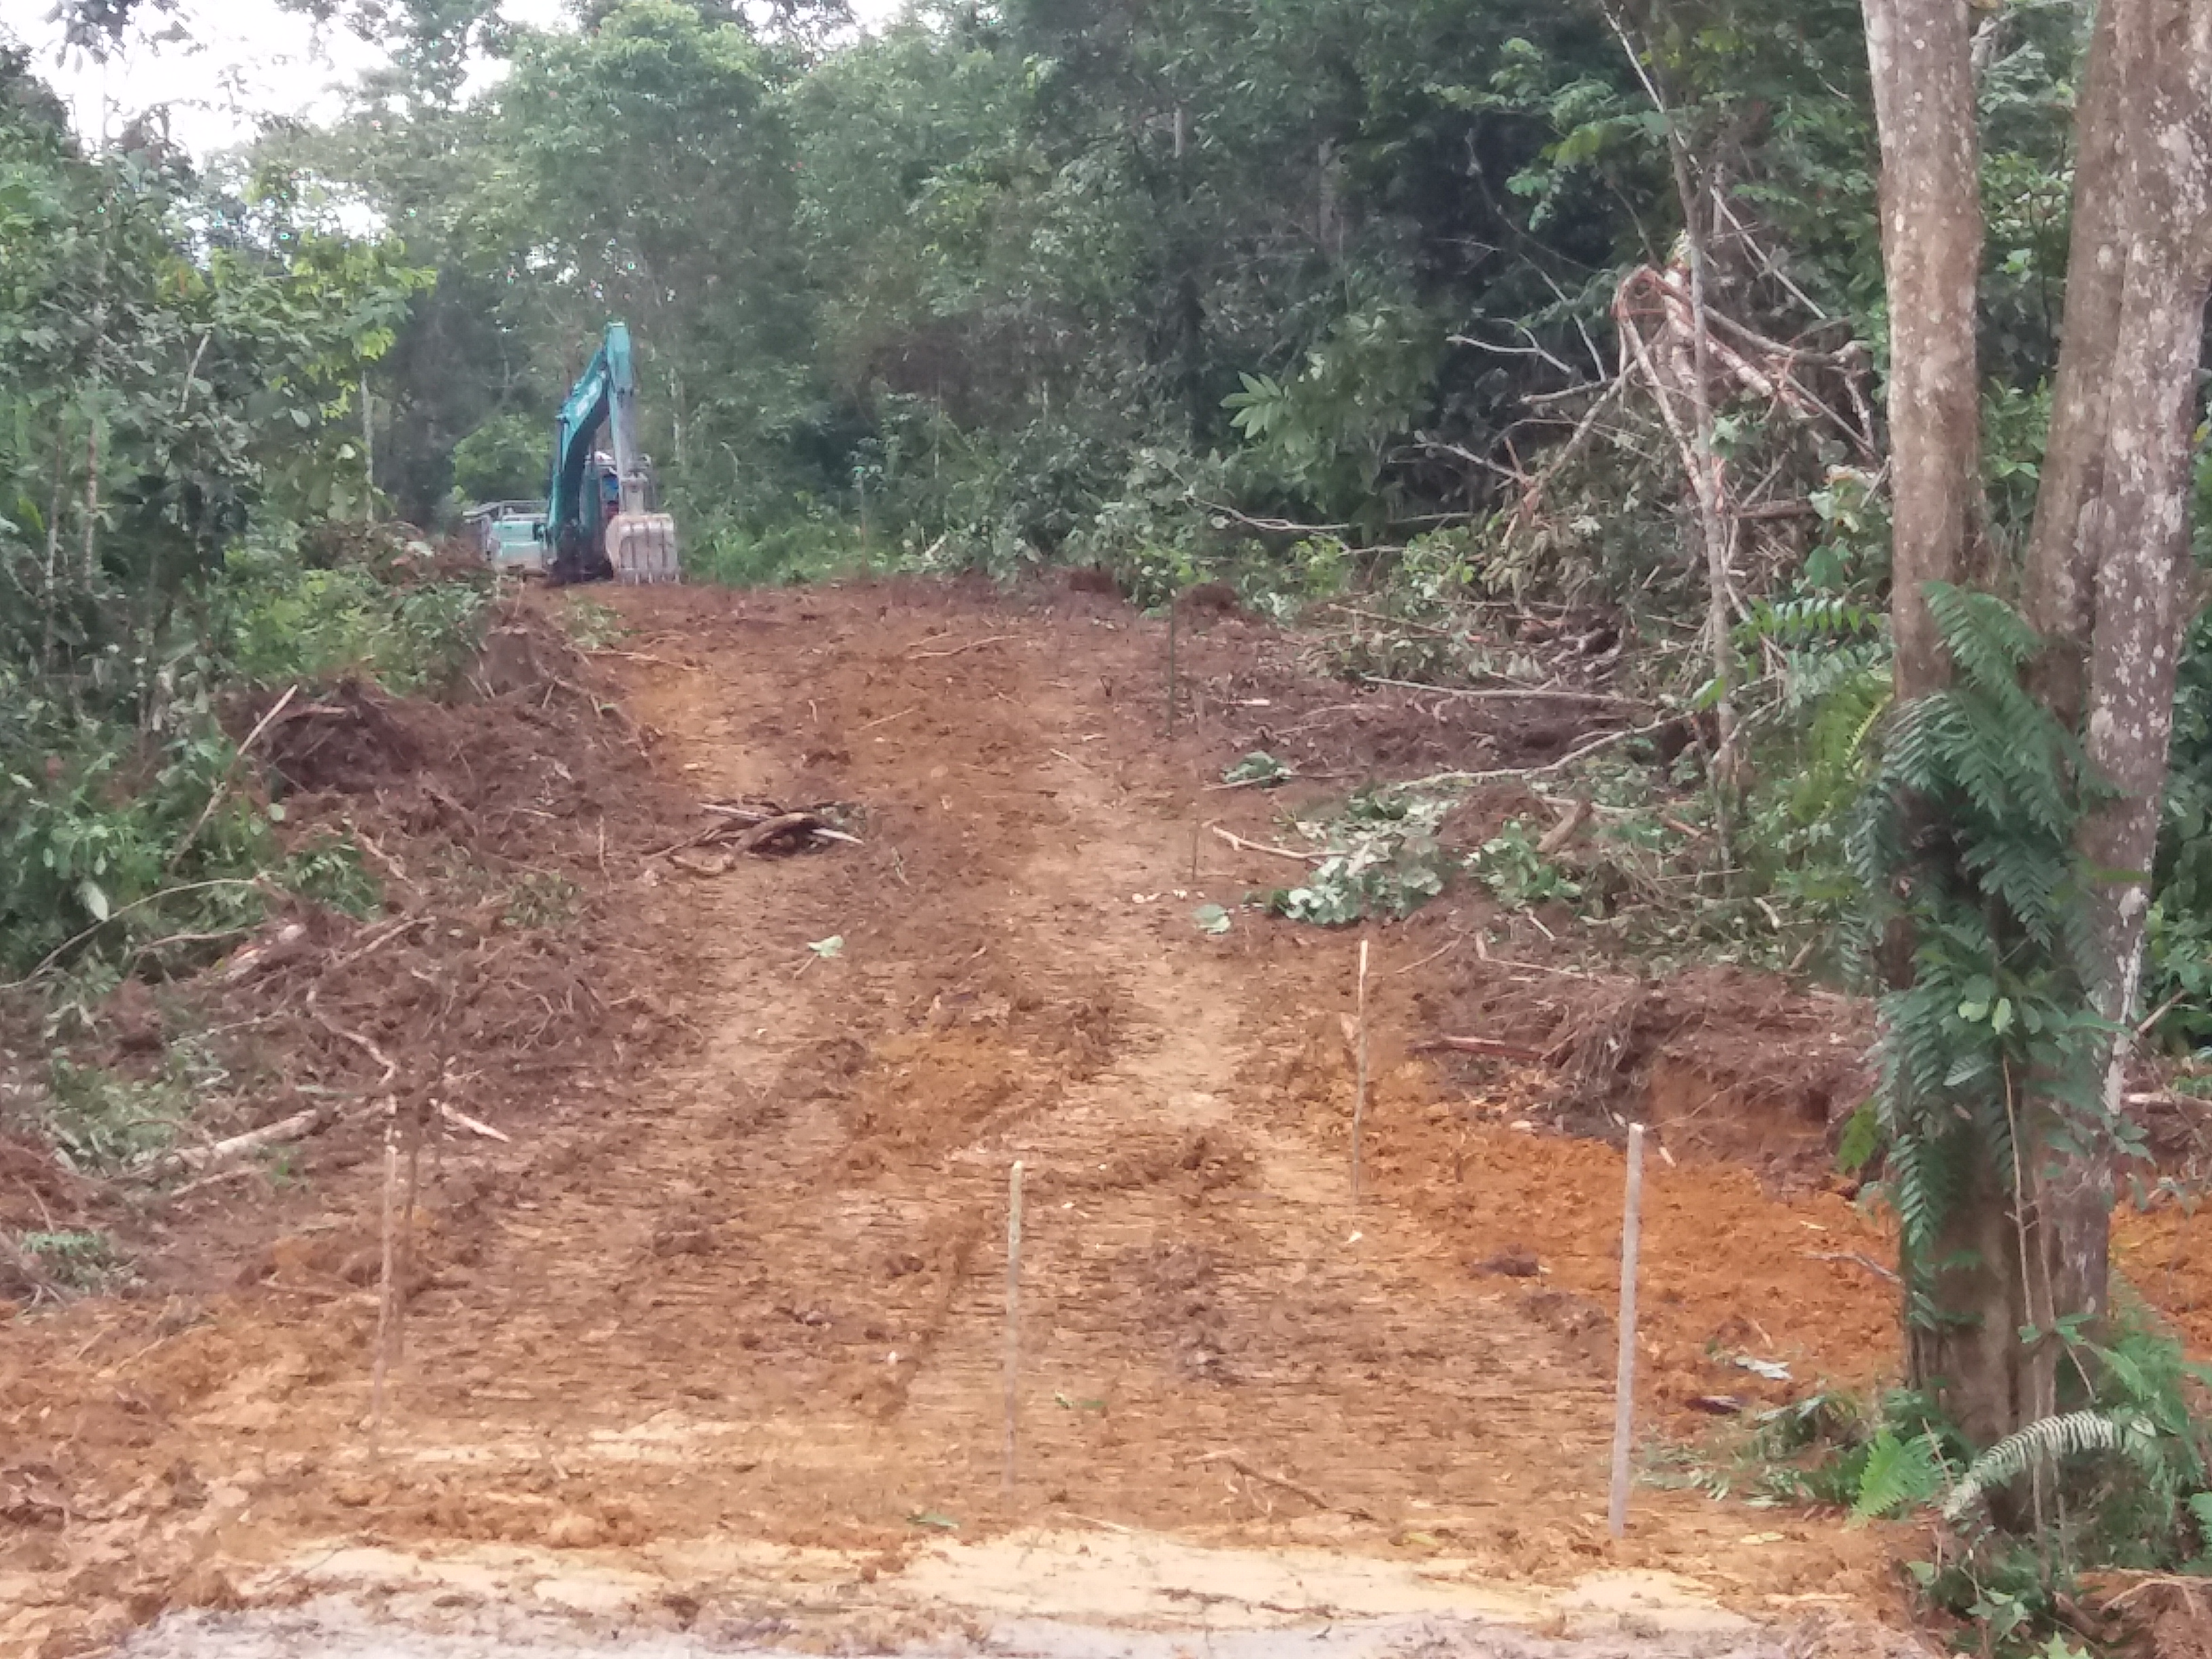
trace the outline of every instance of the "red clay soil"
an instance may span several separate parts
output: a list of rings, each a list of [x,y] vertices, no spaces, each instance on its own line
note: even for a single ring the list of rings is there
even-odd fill
[[[529,927],[530,950],[596,1011],[560,1066],[534,1069],[507,1024],[440,1024],[441,1003],[339,1001],[348,1025],[514,1139],[440,1141],[414,1218],[413,1294],[378,1459],[366,1455],[380,1160],[321,1166],[269,1224],[270,1194],[242,1182],[209,1189],[172,1229],[206,1240],[156,1299],[83,1304],[0,1325],[0,1647],[63,1653],[171,1604],[224,1602],[314,1540],[432,1550],[468,1539],[588,1545],[629,1563],[714,1534],[903,1553],[942,1516],[973,1536],[1021,1522],[1119,1525],[1395,1554],[1446,1547],[1495,1575],[1555,1583],[1607,1562],[1674,1569],[1755,1613],[1838,1597],[1877,1612],[1898,1604],[1881,1534],[1650,1490],[1626,1546],[1603,1536],[1621,1156],[1551,1127],[1569,1112],[1646,1111],[1658,1129],[1646,1198],[1641,1395],[1655,1437],[1700,1433],[1699,1397],[1774,1401],[1830,1378],[1863,1387],[1891,1366],[1897,1320],[1881,1231],[1813,1175],[1863,1022],[1832,1000],[1727,975],[1646,986],[1483,960],[1468,902],[1374,931],[1374,1089],[1363,1203],[1349,1194],[1353,938],[1237,913],[1225,936],[1200,932],[1193,908],[1279,882],[1282,861],[1204,834],[1209,821],[1267,841],[1271,803],[1212,787],[1255,735],[1235,688],[1260,672],[1320,703],[1273,633],[1233,617],[1186,633],[1180,649],[1205,706],[1161,735],[1163,628],[1094,595],[1006,600],[966,588],[902,584],[790,593],[602,592],[634,629],[599,665],[620,681],[626,716],[572,700],[573,719],[617,726],[633,760],[590,759],[574,725],[517,744],[463,797],[439,765],[411,796],[377,768],[311,780],[372,806],[387,856],[415,857],[413,811],[492,813],[584,895],[574,922]],[[683,867],[654,852],[702,827],[697,799],[837,805],[860,845]],[[1012,1503],[999,1493],[1003,1189],[1014,1158],[1028,1170],[1024,1481]],[[1418,1043],[1483,1006],[1547,1042],[1557,1063],[1441,1065]],[[398,708],[425,757],[471,753],[444,714]],[[554,702],[582,671],[539,664],[523,678]],[[2195,1311],[2212,1274],[2185,1252],[2172,1280]],[[1611,1021],[1606,1045],[1561,1043],[1592,1008]],[[454,969],[391,956],[392,982]],[[2123,1241],[2164,1261],[2156,1226]]]

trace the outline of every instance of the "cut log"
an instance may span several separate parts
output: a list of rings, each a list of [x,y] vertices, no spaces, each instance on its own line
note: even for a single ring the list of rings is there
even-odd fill
[[[137,1173],[155,1176],[180,1172],[196,1172],[253,1152],[307,1139],[336,1121],[338,1115],[334,1107],[322,1105],[302,1111],[250,1131],[200,1146],[173,1149],[157,1155],[143,1165]]]
[[[1443,1036],[1430,1039],[1415,1046],[1418,1050],[1454,1052],[1534,1063],[1543,1062],[1547,1051],[1522,1044],[1481,1037]]]

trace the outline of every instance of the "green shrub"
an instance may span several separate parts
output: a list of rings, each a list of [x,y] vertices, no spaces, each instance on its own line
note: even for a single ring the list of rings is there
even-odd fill
[[[27,1231],[15,1236],[15,1248],[64,1290],[88,1294],[112,1291],[128,1285],[137,1277],[109,1235],[96,1230]]]
[[[2179,1340],[2121,1288],[2106,1340],[2073,1341],[2058,1411],[1987,1449],[1971,1449],[1922,1393],[1895,1390],[1872,1405],[1829,1392],[1761,1415],[1735,1464],[1767,1498],[1845,1510],[1856,1522],[1911,1517],[1935,1526],[1942,1543],[1933,1559],[1913,1564],[1913,1577],[1932,1604],[1979,1626],[1997,1653],[2041,1653],[2081,1574],[2101,1568],[2199,1573],[2212,1566],[2212,1437],[2202,1415],[2206,1370],[2186,1361]],[[1696,1482],[1712,1489],[1738,1478],[1706,1469]]]
[[[374,679],[398,694],[448,690],[475,655],[489,618],[489,585],[447,579],[397,587],[358,566],[313,570],[287,562],[245,564],[219,599],[216,650],[228,672],[255,684],[275,685],[295,681],[330,681],[349,674]]]

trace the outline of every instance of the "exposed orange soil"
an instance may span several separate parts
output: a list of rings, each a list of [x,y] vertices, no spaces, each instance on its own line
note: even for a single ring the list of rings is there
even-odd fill
[[[0,1329],[0,1648],[62,1651],[169,1604],[283,1593],[253,1575],[318,1540],[371,1540],[416,1551],[490,1539],[591,1548],[627,1561],[713,1534],[902,1552],[947,1519],[969,1536],[1039,1521],[1416,1555],[1445,1547],[1492,1576],[1556,1582],[1606,1561],[1679,1571],[1755,1613],[1838,1597],[1874,1612],[1895,1605],[1881,1534],[1646,1489],[1626,1546],[1603,1536],[1622,1164],[1612,1146],[1547,1132],[1557,1079],[1541,1068],[1448,1073],[1414,1049],[1492,969],[1452,944],[1455,912],[1373,933],[1376,1088],[1363,1204],[1348,1194],[1353,938],[1238,912],[1227,936],[1201,933],[1192,908],[1280,881],[1288,866],[1203,833],[1212,820],[1270,839],[1266,799],[1211,787],[1253,735],[1237,692],[1265,642],[1242,622],[1182,642],[1207,710],[1159,734],[1161,629],[1104,602],[1009,602],[947,588],[902,586],[794,593],[603,592],[635,629],[611,662],[670,784],[701,797],[848,803],[861,845],[690,875],[630,844],[607,853],[612,901],[660,957],[660,1011],[684,1038],[641,1074],[564,1075],[498,1103],[511,1146],[456,1141],[436,1158],[420,1205],[418,1279],[380,1455],[366,1449],[378,1165],[332,1172],[242,1285],[19,1320]],[[1644,1079],[1662,1140],[1645,1200],[1642,1390],[1654,1434],[1698,1432],[1693,1396],[1778,1401],[1826,1376],[1863,1386],[1891,1363],[1896,1318],[1880,1231],[1834,1192],[1716,1156],[1715,1145],[1816,1150],[1823,1127],[1700,1080],[1695,1053],[1657,1063]],[[1000,1495],[1004,1186],[1013,1159],[1027,1169],[1021,1485]],[[1788,1363],[1794,1383],[1763,1381],[1738,1356]],[[258,1199],[237,1188],[225,1226],[246,1228]],[[2128,1236],[2162,1265],[2157,1224]]]

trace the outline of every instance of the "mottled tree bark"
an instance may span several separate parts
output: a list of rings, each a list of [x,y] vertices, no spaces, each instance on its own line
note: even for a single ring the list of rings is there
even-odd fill
[[[1981,503],[1975,304],[1983,246],[1976,111],[1968,9],[1959,0],[1863,0],[1881,153],[1881,203],[1885,270],[1890,301],[1891,366],[1887,393],[1893,468],[1893,605],[1899,700],[1936,690],[1948,680],[1948,663],[1925,600],[1927,583],[1962,580]]]
[[[2117,793],[2086,821],[2080,850],[2093,869],[2148,872],[2167,769],[2174,678],[2188,593],[2191,433],[2207,288],[2212,288],[2212,10],[2189,0],[2106,0],[2097,21],[2089,77],[2080,113],[2081,155],[2061,364],[2027,574],[2029,618],[2047,640],[2035,687],[2063,721],[2082,732],[2091,767]],[[2112,1171],[2104,1159],[2061,1166],[2045,1196],[2043,1265],[2058,1309],[2099,1314],[2106,1304]],[[2087,896],[2095,957],[2085,966],[2098,1012],[2124,1028],[2134,1018],[2148,891],[2146,878],[2102,881]],[[2116,1042],[2104,1065],[2106,1108],[2118,1112],[2128,1044]]]
[[[2104,0],[2097,17],[2079,123],[2072,250],[2061,361],[2025,586],[2029,618],[2048,641],[2032,687],[2063,724],[2082,733],[2091,766],[2118,793],[2085,820],[2079,848],[2100,871],[2148,871],[2166,769],[2174,677],[2187,593],[2191,417],[2212,247],[2212,9],[2186,0]],[[1970,40],[1958,0],[1863,0],[1882,139],[1885,250],[1893,317],[1892,434],[1896,470],[1895,611],[1899,696],[1920,696],[1943,684],[1946,667],[1925,609],[1923,584],[1970,575],[1976,524],[1972,280],[1980,259]],[[2109,1162],[2056,1133],[2062,1113],[2028,1079],[2015,1103],[2023,1152],[2011,1170],[1984,1157],[1955,1204],[1927,1279],[1940,1318],[1908,1339],[1911,1375],[1938,1390],[1963,1429],[1984,1443],[2055,1408],[2058,1341],[2021,1342],[2017,1330],[2105,1310],[2112,1186]],[[2124,1027],[2134,1010],[2148,890],[2141,878],[2104,883],[2086,897],[2095,947],[2085,989],[2101,1013]],[[2106,1063],[2107,1103],[2118,1109],[2123,1051]]]
[[[1957,0],[1863,0],[1881,153],[1881,202],[1885,273],[1890,302],[1891,364],[1887,395],[1893,475],[1892,604],[1899,702],[1940,690],[1949,679],[1949,662],[1925,600],[1928,584],[1966,580],[1971,536],[1980,518],[1977,296],[1983,246],[1977,121],[1968,9]],[[1973,1309],[1978,1317],[1928,1325],[1907,1316],[1904,1330],[1909,1376],[1942,1390],[1942,1379],[2003,1375],[2014,1347],[2021,1276],[2008,1243],[2006,1185],[1978,1158],[1968,1188],[1956,1195],[1928,1262],[1904,1261],[1908,1292],[1924,1286],[1938,1310]],[[1881,973],[1893,989],[1910,984],[1914,941],[1900,921],[1882,943]],[[1943,1389],[1966,1431],[1984,1439],[2009,1427],[2010,1401],[1987,1413]]]

